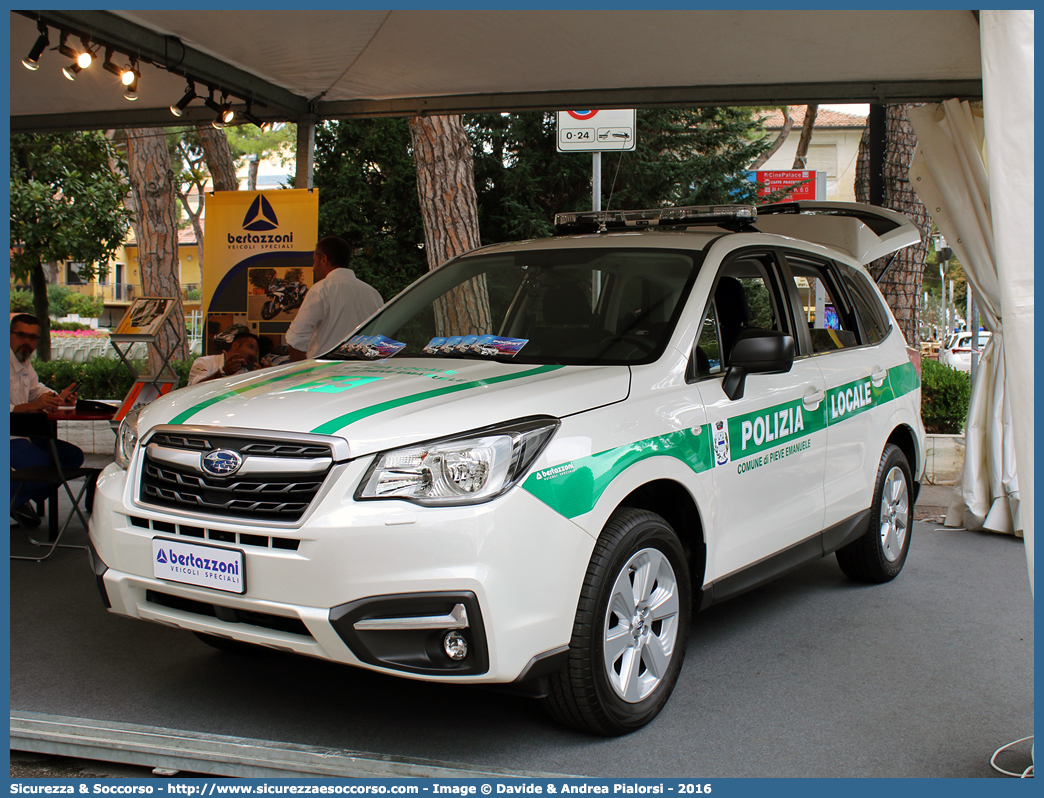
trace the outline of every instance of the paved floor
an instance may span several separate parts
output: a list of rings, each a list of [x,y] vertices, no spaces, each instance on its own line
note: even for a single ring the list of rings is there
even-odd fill
[[[62,550],[46,563],[11,562],[11,710],[135,724],[484,767],[596,776],[805,777],[994,777],[988,761],[995,749],[1033,731],[1033,617],[1023,543],[1011,537],[939,529],[937,523],[915,523],[912,553],[903,574],[889,585],[869,587],[848,582],[830,557],[695,617],[682,677],[667,708],[654,723],[623,739],[598,739],[558,727],[530,700],[475,689],[413,682],[276,652],[243,658],[216,652],[183,631],[109,615],[104,611],[83,551]],[[1029,765],[1029,749],[1008,755],[1008,770]],[[22,530],[11,527],[13,552],[27,549]],[[86,534],[76,528],[69,542],[83,542]]]

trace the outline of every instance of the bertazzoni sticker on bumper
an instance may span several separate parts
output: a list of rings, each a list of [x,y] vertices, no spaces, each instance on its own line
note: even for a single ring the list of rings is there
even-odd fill
[[[245,593],[244,559],[242,551],[195,544],[188,544],[171,539],[153,538],[153,571],[156,578],[237,593]]]

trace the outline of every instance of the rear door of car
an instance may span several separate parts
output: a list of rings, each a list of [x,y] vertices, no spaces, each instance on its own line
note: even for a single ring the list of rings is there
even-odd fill
[[[889,434],[893,370],[909,365],[900,333],[892,328],[886,313],[873,305],[880,302],[864,274],[816,254],[787,248],[785,255],[790,278],[787,285],[806,324],[802,333],[813,358],[823,373],[826,385],[827,457],[825,483],[825,527],[843,535],[844,527],[869,509],[879,461]]]

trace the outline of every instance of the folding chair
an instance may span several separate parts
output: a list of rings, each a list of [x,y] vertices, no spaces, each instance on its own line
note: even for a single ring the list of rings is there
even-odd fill
[[[39,557],[10,555],[12,560],[30,560],[38,562],[45,560],[59,547],[61,538],[75,514],[79,516],[86,531],[89,524],[79,504],[88,488],[91,479],[99,473],[99,469],[87,468],[63,468],[59,459],[57,449],[57,423],[42,412],[23,413],[11,413],[10,434],[17,437],[47,439],[50,463],[46,466],[33,466],[11,471],[11,482],[20,484],[10,504],[13,508],[23,485],[27,483],[47,484],[51,487],[48,499],[48,522],[49,540],[45,542],[38,541],[29,536],[29,542],[38,547],[49,547],[47,553]],[[58,507],[59,489],[63,485],[74,506],[62,527],[58,530]],[[69,482],[82,477],[85,481],[75,496]],[[86,549],[84,546],[61,544],[62,548]]]

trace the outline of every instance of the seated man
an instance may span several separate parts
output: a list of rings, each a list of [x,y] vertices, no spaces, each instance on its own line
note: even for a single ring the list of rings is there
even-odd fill
[[[31,357],[39,342],[40,325],[37,318],[28,314],[18,314],[11,319],[11,349],[10,396],[11,412],[40,412],[76,401],[75,385],[69,386],[59,394],[42,385],[31,363]],[[19,469],[34,466],[46,466],[50,463],[47,439],[32,439],[11,437],[10,468]],[[19,488],[16,506],[12,508],[12,516],[24,526],[33,527],[40,525],[40,518],[28,503],[32,499],[46,498],[49,490],[48,485],[32,483],[11,484],[12,499]],[[60,440],[56,442],[59,460],[63,468],[77,468],[83,464],[84,452],[70,443]]]
[[[246,329],[236,335],[225,354],[197,357],[190,370],[188,382],[189,385],[259,369],[261,366],[256,362],[259,350],[259,337]]]

